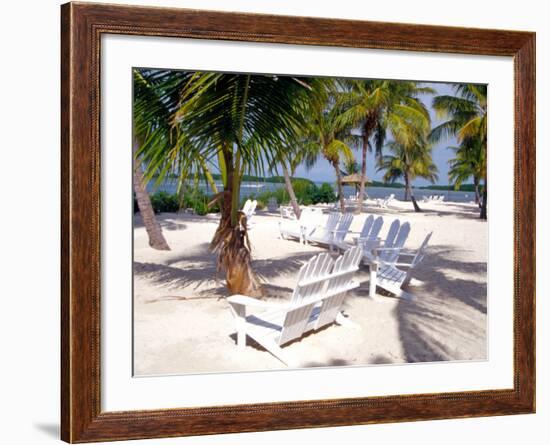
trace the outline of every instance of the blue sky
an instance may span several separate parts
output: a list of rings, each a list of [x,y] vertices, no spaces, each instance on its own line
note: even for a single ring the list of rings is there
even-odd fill
[[[439,178],[436,184],[445,185],[449,183],[448,178],[448,162],[453,156],[453,152],[447,147],[456,145],[456,138],[442,141],[433,147],[432,156],[435,163],[438,169],[438,174]],[[319,159],[315,166],[309,172],[302,164],[297,168],[295,176],[302,177],[306,177],[314,181],[325,182],[332,182],[336,180],[333,167],[323,159]],[[454,95],[454,84],[450,83],[424,83],[423,85],[431,88],[435,90],[437,95]],[[382,180],[383,172],[376,172],[376,161],[373,153],[368,153],[367,160],[367,178],[378,180]],[[437,119],[434,111],[431,106],[433,95],[422,95],[420,98],[429,110],[432,121],[432,127],[437,125],[443,121]],[[420,186],[431,184],[430,182],[418,177],[413,184]],[[361,158],[361,150],[355,150],[355,157],[360,164]]]

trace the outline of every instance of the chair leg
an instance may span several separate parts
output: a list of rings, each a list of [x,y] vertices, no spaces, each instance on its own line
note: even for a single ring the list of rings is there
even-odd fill
[[[338,325],[356,330],[360,330],[362,329],[360,325],[352,321],[348,318],[344,317],[344,315],[340,312],[339,312],[336,317],[335,321]]]
[[[371,262],[369,266],[370,273],[369,288],[369,297],[374,299],[376,295],[377,275],[378,264],[375,262]]]
[[[237,345],[240,350],[245,349],[246,345],[246,333],[243,328],[239,328],[239,329],[237,332]]]

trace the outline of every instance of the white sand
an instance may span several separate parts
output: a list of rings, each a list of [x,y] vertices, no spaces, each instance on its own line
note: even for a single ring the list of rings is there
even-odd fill
[[[368,298],[368,270],[365,266],[357,277],[362,285],[347,297],[343,312],[363,329],[355,330],[335,325],[322,329],[284,347],[288,353],[303,366],[358,365],[390,363],[486,359],[486,322],[487,223],[479,220],[477,207],[473,204],[441,203],[420,204],[424,213],[413,213],[411,203],[395,202],[385,211],[369,207],[368,212],[385,215],[382,238],[394,217],[411,222],[412,228],[406,247],[416,249],[429,231],[434,231],[425,259],[414,272],[414,279],[406,290],[418,297],[412,302],[384,296],[377,301]],[[235,344],[235,324],[228,306],[222,274],[216,274],[215,256],[208,251],[208,245],[217,226],[218,215],[198,216],[180,213],[159,215],[165,236],[172,250],[168,252],[155,251],[148,246],[148,240],[138,214],[135,221],[134,296],[134,367],[136,375],[176,374],[286,368],[277,359],[250,340],[245,350],[238,350]],[[313,255],[327,249],[278,238],[278,214],[258,211],[249,237],[253,246],[253,267],[265,283],[267,298],[282,301],[290,297],[300,265]],[[351,231],[360,232],[366,214],[355,216]]]

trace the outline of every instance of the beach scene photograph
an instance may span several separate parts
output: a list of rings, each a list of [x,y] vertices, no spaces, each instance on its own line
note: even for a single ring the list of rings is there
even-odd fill
[[[487,333],[488,188],[487,179],[487,85],[432,81],[326,77],[265,73],[205,72],[136,66],[132,71],[133,93],[133,139],[127,155],[133,158],[133,254],[133,373],[134,377],[317,368],[322,367],[397,365],[487,360]]]

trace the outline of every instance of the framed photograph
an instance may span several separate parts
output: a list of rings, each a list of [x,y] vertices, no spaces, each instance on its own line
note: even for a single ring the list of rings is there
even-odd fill
[[[62,6],[62,248],[62,376],[62,439],[71,443],[528,413],[535,412],[535,33],[101,4],[68,3]]]

